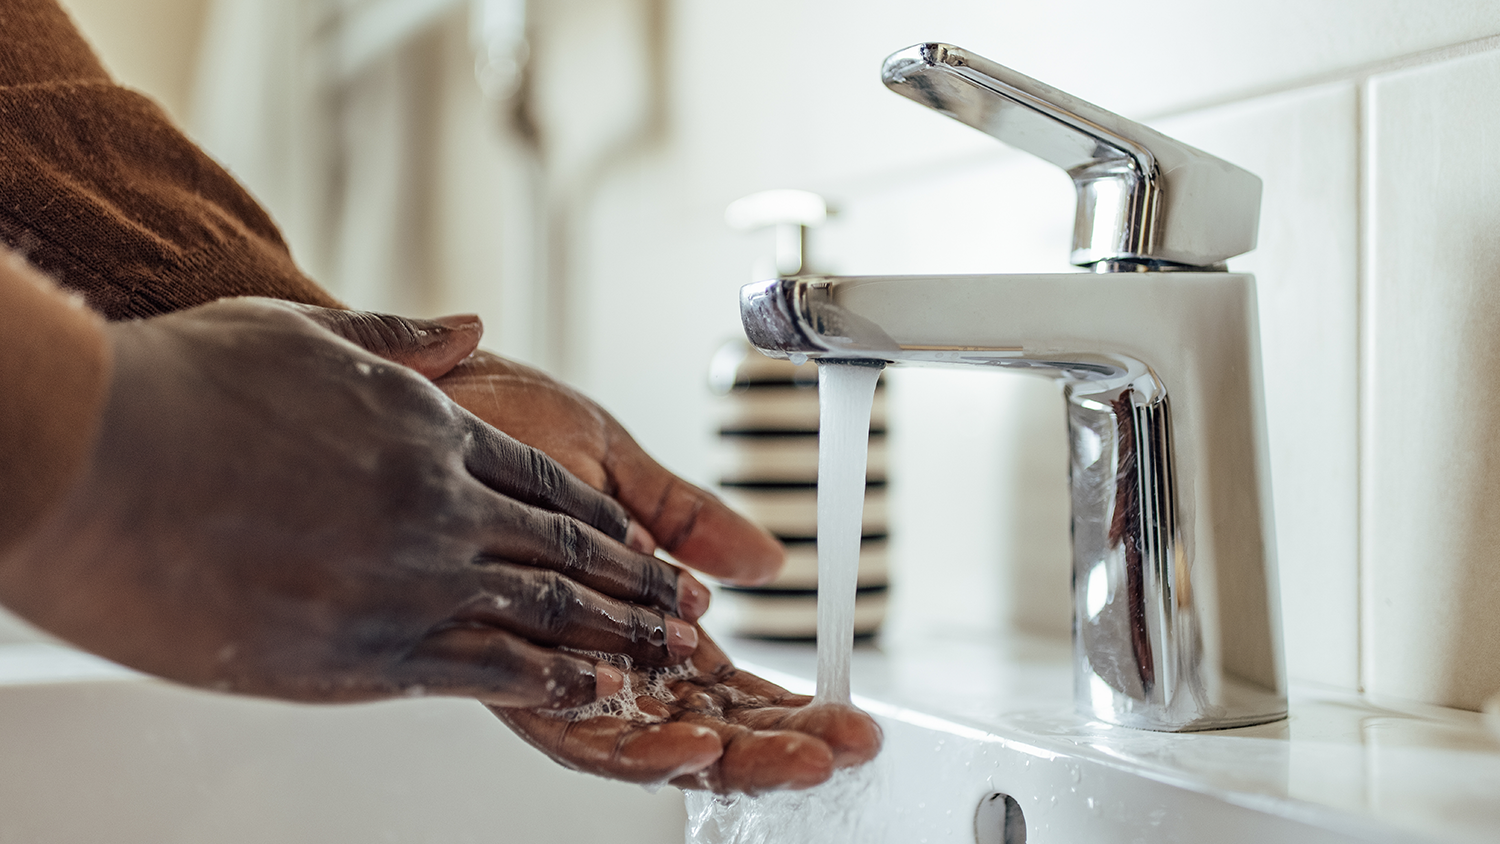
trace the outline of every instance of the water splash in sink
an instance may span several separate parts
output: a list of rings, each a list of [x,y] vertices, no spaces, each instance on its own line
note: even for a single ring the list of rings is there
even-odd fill
[[[885,803],[878,798],[881,787],[876,765],[837,771],[828,782],[809,790],[774,792],[756,797],[741,795],[725,797],[706,792],[689,792],[686,796],[688,842],[692,844],[822,844],[832,841],[866,844],[886,844],[884,832],[889,819],[870,808]]]

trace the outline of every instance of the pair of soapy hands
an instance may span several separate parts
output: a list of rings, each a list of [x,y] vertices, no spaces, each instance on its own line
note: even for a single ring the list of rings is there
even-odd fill
[[[113,361],[109,395],[92,463],[65,501],[0,572],[0,597],[39,626],[123,664],[196,686],[303,701],[357,701],[409,695],[474,696],[531,743],[568,767],[630,781],[749,792],[809,786],[876,754],[881,732],[869,717],[850,707],[820,706],[734,667],[695,624],[708,605],[708,591],[688,573],[652,555],[658,543],[684,563],[728,581],[757,583],[773,575],[783,556],[773,538],[658,465],[600,407],[540,372],[476,350],[481,330],[477,317],[423,321],[259,299],[237,299],[107,328]],[[648,722],[608,716],[569,721],[551,713],[617,693],[627,678],[621,671],[577,651],[627,654],[640,672],[690,659],[697,675],[674,681],[668,700],[639,699]]]

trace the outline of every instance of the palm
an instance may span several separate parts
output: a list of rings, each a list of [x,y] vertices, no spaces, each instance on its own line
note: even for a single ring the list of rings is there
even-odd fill
[[[636,702],[643,715],[633,719],[605,715],[574,722],[542,711],[490,707],[499,717],[533,745],[567,767],[643,784],[669,782],[683,788],[754,793],[787,788],[805,788],[825,781],[836,769],[861,764],[874,757],[881,744],[881,730],[869,716],[851,706],[830,704],[810,705],[811,697],[793,694],[757,676],[735,669],[720,649],[705,636],[692,662],[699,676],[670,683],[670,701],[642,696]],[[638,672],[636,688],[644,686],[645,673]]]

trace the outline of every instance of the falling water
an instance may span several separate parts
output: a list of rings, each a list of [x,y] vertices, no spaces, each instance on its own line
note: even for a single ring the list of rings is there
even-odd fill
[[[818,565],[817,686],[813,705],[850,702],[850,667],[871,411],[875,389],[882,367],[879,363],[819,363],[820,416],[817,533]],[[874,814],[864,809],[878,788],[872,766],[838,772],[825,784],[804,791],[776,792],[753,798],[740,795],[725,797],[695,791],[687,794],[689,844],[813,844],[817,842],[872,842],[884,840],[882,826],[865,822]]]
[[[820,412],[817,532],[818,565],[817,682],[814,703],[850,703],[850,666],[868,448],[869,425],[875,388],[881,372],[880,364],[822,363],[819,369]]]

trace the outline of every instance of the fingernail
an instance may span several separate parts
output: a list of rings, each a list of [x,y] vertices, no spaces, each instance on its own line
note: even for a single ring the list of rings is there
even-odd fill
[[[446,328],[454,330],[461,330],[480,327],[481,323],[480,317],[476,314],[459,314],[457,315],[450,315],[433,318],[431,321]]]
[[[702,617],[708,608],[711,598],[711,592],[687,572],[679,573],[677,604],[678,608],[678,614],[687,621],[692,622]]]
[[[610,665],[601,662],[596,665],[596,697],[603,698],[616,694],[624,687],[624,676],[622,672]]]
[[[653,536],[639,523],[632,519],[628,524],[626,540],[627,546],[640,553],[651,555],[657,550],[657,543]]]
[[[667,617],[665,621],[667,636],[666,646],[670,654],[676,657],[685,657],[690,655],[696,650],[699,640],[696,628],[690,624],[680,619]]]

